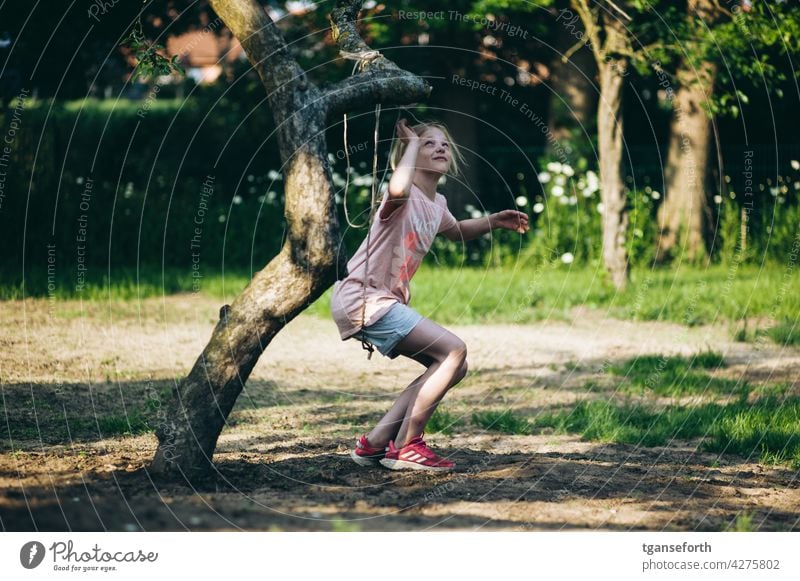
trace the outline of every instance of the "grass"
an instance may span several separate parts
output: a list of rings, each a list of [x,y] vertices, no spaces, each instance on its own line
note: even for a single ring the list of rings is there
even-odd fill
[[[133,300],[184,293],[192,293],[194,289],[190,269],[167,268],[163,271],[159,268],[128,268],[117,267],[109,273],[105,267],[97,267],[91,270],[82,291],[76,291],[74,278],[68,273],[62,272],[52,281],[47,280],[46,271],[26,271],[24,285],[19,272],[0,272],[0,300],[19,300],[25,297],[53,298],[58,300],[81,299],[89,301]],[[241,271],[231,271],[224,274],[209,272],[204,276],[200,292],[204,295],[219,298],[233,298],[243,290],[250,280],[249,274]],[[53,284],[52,289],[48,289],[49,282]]]
[[[662,446],[674,439],[688,440],[703,437],[702,449],[711,452],[740,455],[767,464],[787,464],[796,469],[800,467],[800,397],[781,398],[769,395],[750,403],[745,397],[729,404],[710,403],[698,406],[681,406],[671,405],[661,408],[653,406],[595,400],[579,402],[572,410],[540,415],[533,422],[534,428],[551,428],[558,433],[578,433],[585,439],[645,446]]]
[[[800,284],[800,270],[784,279],[785,272],[778,267],[739,267],[734,272],[720,264],[704,269],[682,266],[674,269],[634,270],[627,290],[619,294],[608,282],[602,269],[587,267],[524,266],[493,268],[460,268],[436,266],[428,258],[412,280],[412,307],[443,324],[493,322],[498,323],[527,323],[540,320],[568,320],[574,306],[602,309],[609,315],[622,319],[671,321],[690,326],[724,321],[737,322],[749,318],[769,318],[779,322],[770,334],[773,339],[798,344],[800,336],[793,328],[800,312],[800,293],[783,292]],[[82,297],[88,300],[131,299],[192,292],[191,268],[168,268],[162,273],[161,268],[120,268],[108,273],[105,268],[90,269]],[[244,288],[250,279],[250,272],[244,269],[215,272],[205,270],[201,291],[203,295],[230,300]],[[19,299],[24,295],[19,271],[0,272],[0,300]],[[26,271],[24,296],[48,297],[48,280],[44,269]],[[61,268],[54,283],[53,298],[77,298],[71,273]],[[330,288],[305,311],[330,319]]]
[[[795,321],[787,320],[781,320],[776,325],[766,329],[765,333],[769,337],[776,343],[783,345],[791,345],[793,346],[800,345],[800,326]]]
[[[747,396],[751,389],[747,381],[713,377],[698,370],[715,370],[726,366],[723,355],[709,350],[697,354],[691,357],[656,355],[641,356],[618,365],[613,365],[608,368],[609,373],[626,378],[619,390],[628,393],[653,393],[666,396],[715,393],[728,395],[735,394]],[[588,388],[595,388],[594,384]]]
[[[726,530],[729,532],[754,532],[755,530],[753,523],[753,515],[748,512],[745,512],[737,514],[736,519],[727,526]]]
[[[455,426],[461,423],[459,417],[439,407],[434,412],[425,427],[426,432],[435,433],[441,433],[447,435],[452,435],[454,426]]]
[[[108,413],[89,417],[64,416],[62,412],[40,409],[37,418],[20,416],[8,424],[8,429],[3,430],[2,437],[5,445],[10,448],[10,441],[19,440],[35,440],[44,443],[60,443],[72,441],[95,440],[111,437],[130,436],[153,432],[156,426],[154,414],[146,410],[129,409],[127,414]]]
[[[490,411],[474,413],[472,417],[472,423],[486,430],[502,432],[507,434],[524,435],[529,434],[531,429],[530,422],[525,418],[520,417],[509,410],[503,411]]]

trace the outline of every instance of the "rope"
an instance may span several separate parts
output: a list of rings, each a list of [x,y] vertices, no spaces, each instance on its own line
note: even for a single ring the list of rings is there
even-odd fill
[[[360,330],[364,329],[366,305],[366,291],[369,274],[369,265],[371,234],[371,226],[374,219],[377,185],[377,170],[379,138],[378,134],[381,109],[381,103],[377,103],[375,110],[373,161],[371,188],[371,199],[369,216],[366,224],[356,225],[350,221],[347,209],[346,197],[349,189],[350,164],[349,151],[347,140],[347,114],[343,113],[343,143],[345,151],[347,168],[346,173],[346,182],[344,187],[343,202],[347,223],[352,227],[359,228],[369,226],[367,231],[365,269],[362,284],[362,304]],[[352,52],[341,50],[340,55],[345,58],[356,60],[351,75],[355,74],[357,69],[362,72],[369,62],[381,56],[379,51],[373,50],[368,51]],[[368,351],[367,359],[370,360],[374,350],[374,346],[362,337],[362,348]],[[388,169],[388,162],[381,180],[381,185]]]

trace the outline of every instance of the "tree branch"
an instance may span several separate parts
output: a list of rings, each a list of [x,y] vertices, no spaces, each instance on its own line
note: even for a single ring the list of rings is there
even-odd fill
[[[598,64],[604,60],[605,56],[604,48],[600,42],[598,27],[596,21],[596,16],[588,4],[587,0],[572,0],[572,5],[578,13],[580,17],[589,40],[592,51]]]
[[[358,16],[362,5],[362,0],[338,0],[329,17],[331,22],[333,39],[338,44],[341,54],[347,58],[353,58],[360,61],[359,72],[328,87],[323,93],[327,108],[327,114],[329,119],[356,108],[377,103],[387,104],[407,104],[427,99],[432,89],[424,79],[400,68],[393,62],[378,52],[371,49],[362,39],[357,27]]]
[[[311,84],[303,70],[290,55],[283,35],[261,5],[255,0],[209,0],[213,9],[240,42],[254,68],[258,74],[269,95],[295,84],[303,91]]]

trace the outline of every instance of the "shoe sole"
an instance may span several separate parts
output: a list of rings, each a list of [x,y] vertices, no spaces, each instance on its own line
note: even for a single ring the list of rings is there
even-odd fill
[[[374,458],[368,458],[360,456],[351,450],[350,455],[351,458],[357,465],[371,467],[380,465],[380,459]]]
[[[401,460],[382,459],[380,462],[381,465],[392,470],[399,470],[406,469],[427,471],[436,472],[443,472],[452,471],[455,467],[440,467],[426,466],[418,463]]]

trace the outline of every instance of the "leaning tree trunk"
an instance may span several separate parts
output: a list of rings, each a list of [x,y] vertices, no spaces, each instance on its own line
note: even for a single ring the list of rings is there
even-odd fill
[[[610,63],[602,63],[599,68],[600,89],[601,91],[598,109],[598,148],[602,210],[603,239],[602,244],[602,253],[605,267],[609,273],[615,287],[619,290],[624,290],[628,280],[628,263],[625,243],[628,224],[628,210],[622,175],[623,134],[622,107],[624,72],[625,61],[617,60]]]
[[[256,0],[211,0],[213,9],[240,41],[264,85],[275,122],[278,145],[285,170],[285,215],[289,234],[282,249],[231,304],[224,306],[208,343],[186,378],[182,379],[164,422],[157,428],[158,447],[150,467],[154,474],[171,478],[181,477],[189,481],[209,474],[218,437],[235,402],[258,359],[278,332],[334,283],[337,272],[345,272],[347,257],[338,250],[341,246],[331,176],[326,161],[325,127],[329,118],[356,107],[376,103],[408,103],[426,99],[431,89],[423,80],[401,69],[380,55],[372,54],[360,73],[322,91],[313,84],[290,55],[279,30]],[[343,51],[366,54],[369,50],[358,34],[356,22],[361,5],[360,0],[340,0],[331,15],[333,35]]]

